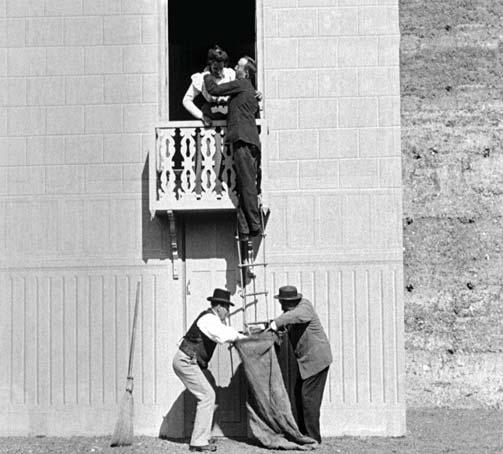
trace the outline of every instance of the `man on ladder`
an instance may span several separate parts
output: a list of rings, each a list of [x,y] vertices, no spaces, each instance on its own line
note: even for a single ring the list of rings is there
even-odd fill
[[[231,96],[228,106],[227,129],[227,140],[232,144],[234,163],[236,168],[237,186],[239,201],[237,212],[238,226],[238,233],[242,241],[249,241],[250,237],[254,237],[262,234],[262,225],[258,202],[261,146],[256,121],[259,109],[255,86],[256,68],[255,62],[250,56],[241,57],[235,67],[236,75],[236,80],[218,85],[211,74],[206,75],[204,79],[205,86],[208,93],[214,96]]]
[[[249,56],[241,57],[235,67],[236,80],[230,82],[217,84],[215,78],[210,73],[204,77],[205,88],[210,95],[217,96],[231,96],[228,105],[227,128],[227,140],[232,146],[234,163],[236,168],[237,188],[239,200],[237,211],[237,227],[238,255],[240,271],[243,305],[243,323],[246,330],[247,324],[246,310],[249,305],[257,307],[257,296],[267,296],[267,290],[256,291],[254,266],[265,266],[265,244],[263,245],[264,263],[255,265],[252,238],[262,236],[265,240],[264,229],[264,214],[262,209],[259,205],[261,145],[256,120],[259,113],[258,98],[262,96],[256,92],[256,62]],[[247,278],[252,279],[251,292],[247,292],[246,285]],[[252,297],[252,301],[248,304],[247,297]]]

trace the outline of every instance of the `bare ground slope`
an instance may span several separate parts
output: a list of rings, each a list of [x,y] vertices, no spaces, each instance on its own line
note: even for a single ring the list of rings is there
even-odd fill
[[[402,149],[403,153],[406,327],[408,403],[413,406],[431,405],[446,406],[501,406],[503,402],[503,79],[503,2],[491,0],[401,0],[400,5],[401,34]]]

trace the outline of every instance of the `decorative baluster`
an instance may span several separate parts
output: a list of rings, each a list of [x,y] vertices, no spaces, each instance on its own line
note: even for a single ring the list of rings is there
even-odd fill
[[[159,200],[165,197],[172,198],[174,197],[175,179],[175,174],[173,169],[174,165],[173,159],[175,151],[174,141],[175,129],[166,129],[161,131],[158,137],[158,171],[160,174],[160,187],[158,193]]]
[[[167,164],[167,146],[165,134],[165,130],[159,130],[157,138],[157,160],[156,158],[157,169],[156,169],[159,175],[160,182],[160,186],[158,190],[158,199],[161,199],[167,190],[167,170],[166,172]]]
[[[215,138],[215,144],[214,165],[213,167],[216,178],[215,181],[215,187],[214,191],[216,195],[217,201],[222,199],[223,190],[222,181],[225,177],[224,170],[222,166],[223,160],[223,147],[225,143],[223,139],[222,132],[222,128],[220,127],[214,131],[216,131]]]
[[[221,162],[222,170],[221,175],[222,195],[227,196],[229,192],[229,169],[230,167],[228,151],[229,145],[226,141],[225,134],[226,134],[226,130],[223,126],[220,132],[222,143],[221,153],[222,157],[221,158]]]
[[[196,142],[194,136],[195,131],[194,128],[180,128],[181,138],[181,151],[183,159],[183,169],[181,173],[181,183],[180,200],[186,199],[196,198],[196,194],[192,192],[196,189],[196,174],[194,168],[196,153]]]
[[[176,186],[176,175],[174,170],[175,140],[176,129],[168,129],[166,143],[167,141],[167,151],[166,170],[168,178],[167,181],[167,193],[169,198],[175,200],[176,198],[175,190]]]
[[[199,200],[201,199],[202,189],[202,177],[201,173],[202,167],[202,146],[203,128],[196,128],[195,131],[195,148],[196,146],[194,163],[195,173],[195,186],[193,190],[192,190],[195,194],[196,199]]]
[[[214,128],[202,131],[201,136],[201,145],[202,167],[201,178],[202,198],[208,200],[215,200],[216,196],[215,189],[217,176],[214,169],[214,160],[216,148],[215,136],[216,132]]]
[[[223,167],[222,178],[222,193],[224,197],[226,196],[230,198],[235,206],[237,205],[236,182],[236,176],[234,168],[231,143],[230,145],[225,139],[226,128],[222,128],[223,143],[222,148]]]

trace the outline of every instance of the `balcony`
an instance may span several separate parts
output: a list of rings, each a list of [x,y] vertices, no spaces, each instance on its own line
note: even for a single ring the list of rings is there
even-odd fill
[[[199,210],[234,210],[237,204],[236,180],[231,149],[225,140],[226,134],[226,121],[215,122],[212,128],[204,128],[200,121],[172,121],[156,128],[156,149],[149,154],[149,196],[150,210],[152,217],[158,212],[165,212]]]

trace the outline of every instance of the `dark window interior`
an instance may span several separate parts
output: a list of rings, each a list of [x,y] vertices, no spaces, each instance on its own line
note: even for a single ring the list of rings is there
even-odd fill
[[[185,93],[190,84],[190,77],[193,73],[202,71],[206,65],[208,49],[217,43],[229,54],[229,66],[233,68],[240,56],[247,55],[255,58],[256,52],[255,0],[221,0],[217,2],[196,2],[189,0],[169,0],[168,4],[169,74],[169,120],[189,120],[194,118],[182,107],[182,100]]]

